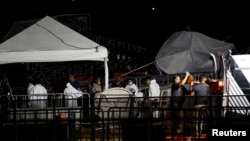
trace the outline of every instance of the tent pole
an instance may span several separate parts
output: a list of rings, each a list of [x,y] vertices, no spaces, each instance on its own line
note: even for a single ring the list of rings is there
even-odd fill
[[[162,72],[156,63],[154,63],[157,69],[160,73],[161,76],[162,74]]]
[[[209,53],[212,58],[214,66],[214,78],[217,79],[217,65],[215,55],[211,53]]]
[[[107,65],[108,59],[106,58],[104,58],[104,62],[105,72],[105,89],[108,89],[109,76],[108,63]]]
[[[151,62],[151,63],[145,65],[136,69],[129,72],[121,75],[122,76],[128,75],[129,74],[140,69],[141,69],[154,63],[155,62]]]

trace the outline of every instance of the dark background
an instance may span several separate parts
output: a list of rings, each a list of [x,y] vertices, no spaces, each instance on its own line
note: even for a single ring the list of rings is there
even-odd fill
[[[30,1],[24,0],[21,1],[13,0],[2,2],[0,11],[1,15],[1,36],[3,37],[15,21],[29,20],[36,18],[42,18],[47,15],[51,16],[63,14],[73,14],[77,13],[81,14],[86,13],[90,14],[91,20],[91,29],[93,33],[101,35],[114,37],[122,39],[161,44],[174,32],[187,29],[185,28],[189,25],[192,31],[197,31],[216,39],[223,40],[234,43],[239,51],[249,47],[249,16],[248,3],[235,1],[237,2],[226,1],[222,2],[204,1],[181,1],[177,0],[173,1],[163,1],[157,0],[145,1],[133,0],[135,1],[123,0],[119,1],[75,0],[34,0]],[[156,46],[156,48],[160,48],[160,46]]]

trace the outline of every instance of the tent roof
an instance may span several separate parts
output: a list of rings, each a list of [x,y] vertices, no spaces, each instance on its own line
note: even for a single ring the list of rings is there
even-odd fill
[[[82,60],[97,61],[105,61],[108,56],[108,52],[106,48],[87,38],[66,26],[62,24],[50,17],[46,16],[40,20],[19,33],[0,44],[0,64],[12,63],[25,62],[46,62],[69,61],[78,61]]]
[[[38,19],[33,19],[29,20],[21,21],[14,22],[12,26],[10,28],[7,33],[4,37],[2,41],[2,42],[5,41],[10,38],[14,36],[22,31],[35,23],[40,20],[42,19],[40,18]]]
[[[207,36],[198,32],[183,31],[179,31],[172,34],[165,42],[161,47],[156,56],[155,61],[159,68],[163,71],[168,74],[173,74],[184,73],[187,71],[195,73],[198,72],[212,72],[214,69],[214,64],[211,58],[210,53],[214,55],[218,60],[217,53],[220,52],[225,52],[231,49],[235,49],[234,44],[214,39]]]

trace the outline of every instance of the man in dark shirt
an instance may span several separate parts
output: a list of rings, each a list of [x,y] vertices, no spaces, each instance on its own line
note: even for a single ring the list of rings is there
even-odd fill
[[[189,74],[190,73],[186,72],[186,76],[181,81],[181,77],[178,75],[177,74],[174,78],[174,83],[172,84],[171,91],[172,101],[173,113],[174,125],[174,129],[176,133],[181,133],[183,130],[183,121],[184,115],[182,107],[183,106],[184,98],[183,87],[186,82],[187,78],[188,78]]]
[[[197,124],[200,122],[198,120],[200,116],[204,117],[209,115],[208,110],[201,110],[201,108],[204,108],[209,105],[208,104],[209,101],[208,97],[211,93],[211,91],[208,84],[206,83],[207,79],[208,78],[204,75],[201,75],[200,78],[200,83],[194,85],[193,91],[191,92],[191,96],[195,96],[194,114],[196,121],[195,119],[195,123],[196,135],[199,135],[201,133],[201,129],[198,127],[201,125]],[[203,126],[205,126],[205,123],[203,123]]]
[[[194,86],[193,91],[191,93],[192,96],[196,96],[195,99],[195,108],[200,108],[208,105],[208,97],[211,93],[211,91],[208,84],[206,83],[207,79],[208,78],[204,75],[200,76],[200,83],[199,83],[195,85]]]
[[[112,85],[112,87],[125,87],[123,81],[122,80],[122,76],[118,75],[120,76],[116,76],[114,81]]]

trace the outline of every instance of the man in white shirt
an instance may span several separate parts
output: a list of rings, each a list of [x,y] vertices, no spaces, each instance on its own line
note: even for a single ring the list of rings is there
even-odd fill
[[[149,102],[146,106],[153,107],[158,107],[157,103],[154,103],[154,100],[156,100],[160,98],[160,87],[159,85],[154,78],[149,76],[149,77],[146,78],[146,82],[149,86],[148,95],[150,101],[153,101],[153,103]],[[159,112],[158,110],[154,110],[151,116],[155,118],[158,118],[159,116]],[[145,115],[147,113],[144,113],[144,117]],[[152,113],[150,112],[149,112],[150,114]],[[148,115],[147,115],[147,116],[151,117]]]
[[[146,80],[146,82],[149,86],[149,95],[147,96],[151,97],[150,100],[158,99],[160,96],[160,86],[159,85],[154,78],[150,77],[147,77]]]
[[[82,96],[82,92],[79,90],[78,90],[75,88],[69,83],[67,83],[66,86],[65,90],[64,88],[64,93],[66,101],[66,106],[69,107],[77,107],[78,103],[77,105],[77,98],[81,97]]]
[[[28,89],[31,91],[28,92],[30,96],[30,101],[29,103],[32,108],[45,108],[47,105],[47,95],[48,93],[45,87],[42,85],[41,84],[40,80],[36,79],[35,81],[34,79],[34,86],[30,85],[32,86]]]
[[[125,88],[126,89],[130,91],[135,95],[138,93],[138,88],[134,83],[134,81],[131,77],[128,81],[128,83]]]

